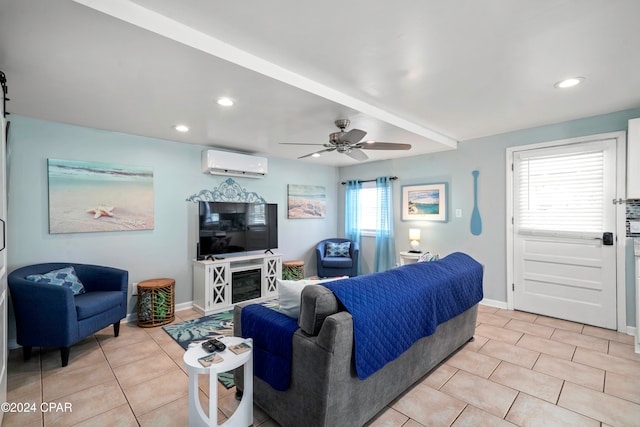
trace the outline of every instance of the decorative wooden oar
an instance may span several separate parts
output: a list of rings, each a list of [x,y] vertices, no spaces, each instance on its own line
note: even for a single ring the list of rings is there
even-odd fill
[[[482,222],[480,214],[478,207],[478,179],[479,171],[475,170],[471,172],[474,178],[474,205],[471,217],[471,224],[470,222],[471,233],[474,235],[480,235],[482,231]]]

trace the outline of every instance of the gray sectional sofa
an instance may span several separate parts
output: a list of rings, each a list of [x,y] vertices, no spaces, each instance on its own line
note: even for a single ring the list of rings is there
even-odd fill
[[[477,314],[477,304],[438,326],[435,333],[420,339],[398,357],[364,380],[358,378],[354,362],[354,329],[352,315],[346,311],[332,291],[321,285],[307,285],[302,293],[298,330],[293,335],[293,345],[290,384],[286,391],[277,391],[260,378],[254,376],[254,402],[282,426],[346,426],[350,427],[363,425],[408,388],[472,338],[474,334]],[[242,337],[242,312],[244,305],[240,304],[234,308],[234,335]],[[243,370],[237,370],[235,374],[236,385],[240,393],[243,388]]]

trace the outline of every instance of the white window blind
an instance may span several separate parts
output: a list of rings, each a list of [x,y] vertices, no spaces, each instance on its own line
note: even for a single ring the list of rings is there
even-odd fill
[[[588,152],[564,152],[542,155],[531,152],[520,153],[515,159],[514,170],[516,180],[515,205],[515,225],[519,231],[592,232],[602,232],[604,227],[603,211],[605,151],[601,150]]]
[[[364,183],[360,191],[360,229],[365,233],[375,233],[376,229],[376,218],[377,196],[377,191],[375,182]]]

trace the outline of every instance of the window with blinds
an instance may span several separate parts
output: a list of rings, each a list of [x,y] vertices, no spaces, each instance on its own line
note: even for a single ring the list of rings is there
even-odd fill
[[[360,228],[365,235],[370,234],[375,235],[376,229],[377,190],[375,182],[367,182],[362,185],[360,192]]]
[[[605,156],[605,152],[601,149],[596,151],[567,152],[551,153],[547,150],[536,154],[535,150],[531,152],[521,152],[515,158],[514,168],[515,178],[515,224],[519,232],[536,231],[575,232],[602,232],[604,227],[603,211]]]

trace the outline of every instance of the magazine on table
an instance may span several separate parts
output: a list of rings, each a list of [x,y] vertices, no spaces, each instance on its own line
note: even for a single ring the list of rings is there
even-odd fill
[[[220,355],[216,353],[213,353],[199,358],[198,361],[203,367],[209,367],[213,364],[219,363],[223,361],[223,359]]]
[[[233,345],[232,345],[228,347],[233,353],[237,354],[241,354],[251,349],[251,345],[247,342],[243,342]]]

